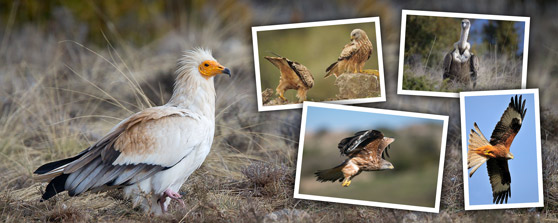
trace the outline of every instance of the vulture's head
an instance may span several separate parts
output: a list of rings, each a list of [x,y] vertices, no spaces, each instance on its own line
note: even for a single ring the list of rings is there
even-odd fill
[[[470,29],[470,25],[471,25],[469,20],[467,19],[463,19],[461,24],[461,28],[464,30],[468,30]]]
[[[207,80],[219,74],[227,74],[230,78],[231,74],[230,69],[225,67],[218,62],[212,55],[211,51],[207,49],[199,48],[191,50],[186,52],[186,53],[180,62],[180,67],[178,71],[180,73],[186,73],[192,76],[196,76],[205,78]]]
[[[359,29],[354,29],[351,33],[351,40],[359,40],[365,37],[367,38],[367,36],[365,32],[363,30]]]

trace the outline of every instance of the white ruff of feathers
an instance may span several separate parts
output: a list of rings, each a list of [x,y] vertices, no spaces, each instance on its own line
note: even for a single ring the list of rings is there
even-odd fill
[[[179,67],[176,72],[177,76],[172,97],[167,104],[167,106],[174,106],[191,110],[191,111],[214,119],[215,109],[215,97],[216,95],[214,85],[213,77],[206,79],[199,73],[198,66],[203,62],[207,60],[217,61],[211,54],[211,51],[203,48],[197,48],[193,50],[187,51],[183,57],[179,62]]]

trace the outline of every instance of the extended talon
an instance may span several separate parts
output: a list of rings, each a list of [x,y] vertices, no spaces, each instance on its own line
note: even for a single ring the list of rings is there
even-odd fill
[[[283,95],[279,95],[280,98],[286,101],[288,101]]]
[[[352,180],[344,180],[342,184],[343,187],[348,187],[350,185],[351,181]]]

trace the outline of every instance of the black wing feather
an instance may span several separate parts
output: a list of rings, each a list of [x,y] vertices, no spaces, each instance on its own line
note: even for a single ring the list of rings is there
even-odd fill
[[[376,130],[366,130],[364,131],[360,131],[358,132],[353,136],[342,139],[338,145],[339,151],[340,149],[341,154],[347,155],[351,153],[357,149],[359,149],[365,146],[371,142],[372,141],[383,137],[382,133]]]

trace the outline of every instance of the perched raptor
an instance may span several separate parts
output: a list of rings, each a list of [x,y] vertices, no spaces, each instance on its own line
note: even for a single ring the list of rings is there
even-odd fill
[[[266,56],[265,58],[278,68],[280,71],[280,77],[279,84],[276,89],[276,93],[283,99],[286,100],[284,96],[284,91],[291,89],[297,89],[297,95],[296,95],[300,102],[306,100],[306,95],[308,90],[313,87],[314,79],[312,75],[308,69],[303,65],[297,62],[292,61],[287,58],[278,56],[279,57],[274,57]]]
[[[342,154],[349,157],[341,164],[333,168],[315,172],[318,181],[322,182],[329,181],[343,181],[342,186],[347,188],[350,184],[352,179],[363,171],[376,171],[389,169],[393,169],[394,167],[390,162],[384,159],[384,152],[388,158],[389,156],[387,148],[395,139],[386,137],[380,131],[374,130],[367,130],[363,131],[359,131],[353,136],[345,138],[338,143],[338,148]]]
[[[326,78],[333,74],[337,77],[344,73],[363,73],[363,68],[365,63],[370,57],[372,53],[373,46],[367,35],[363,30],[359,29],[355,29],[350,34],[351,38],[351,42],[345,45],[341,53],[336,62],[332,63],[326,70],[326,75],[323,77]]]
[[[459,41],[455,43],[453,49],[448,53],[446,55],[443,62],[443,80],[448,79],[452,81],[469,85],[472,80],[473,83],[473,89],[476,85],[476,83],[479,66],[479,60],[477,56],[470,52],[471,45],[467,41],[470,28],[470,21],[467,19],[463,19],[461,25],[461,32]]]
[[[168,103],[162,106],[145,109],[123,120],[97,142],[77,155],[73,157],[44,164],[35,171],[36,179],[49,182],[41,200],[46,200],[66,190],[70,196],[75,196],[87,191],[99,191],[115,188],[123,188],[124,195],[133,199],[134,206],[141,204],[143,209],[155,214],[163,214],[166,210],[172,198],[184,204],[178,191],[192,173],[202,164],[209,152],[213,141],[215,126],[215,99],[214,76],[222,73],[230,75],[230,70],[221,65],[214,59],[209,50],[196,49],[186,53],[180,62],[173,94]]]
[[[485,137],[475,121],[474,126],[471,130],[468,143],[468,169],[472,169],[469,174],[470,178],[482,164],[486,162],[493,193],[493,203],[500,204],[507,203],[508,197],[511,197],[511,176],[508,167],[508,160],[515,158],[510,151],[510,147],[515,137],[519,131],[526,113],[525,100],[522,101],[522,96],[511,97],[511,101],[493,131],[489,142]]]

